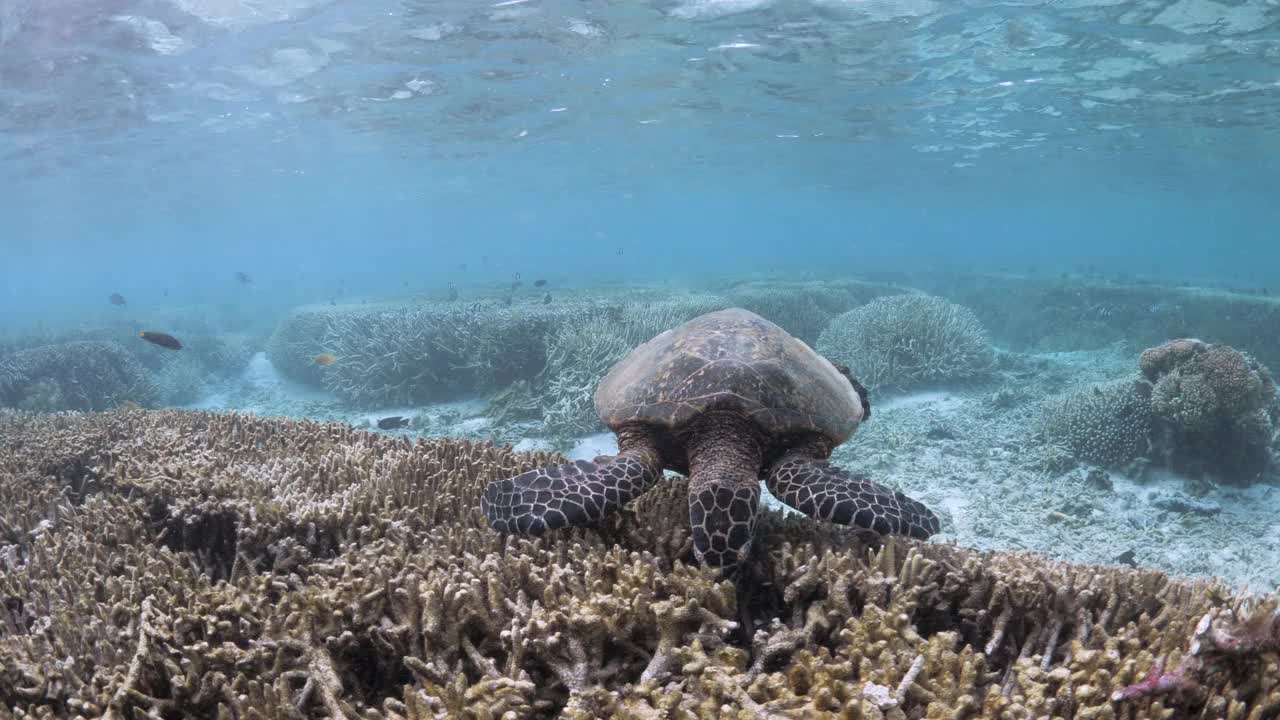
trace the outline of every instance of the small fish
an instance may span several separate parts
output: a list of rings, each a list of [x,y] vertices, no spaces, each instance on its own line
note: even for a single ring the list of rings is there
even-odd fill
[[[616,256],[620,256],[624,255],[624,250],[621,246],[616,249]]]
[[[533,286],[540,288],[546,286],[548,281],[544,279],[539,279],[534,281]]]
[[[118,306],[127,306],[127,302],[124,296],[118,293],[112,293],[109,297],[111,304]]]
[[[314,360],[317,365],[326,366],[331,366],[337,362],[337,358],[335,355],[328,353],[323,353],[316,356]]]
[[[390,416],[378,420],[377,424],[378,428],[386,430],[395,429],[406,427],[410,424],[410,419],[399,416]]]
[[[183,347],[179,340],[171,335],[162,332],[146,331],[139,331],[138,336],[147,341],[162,347],[173,350],[179,350]]]
[[[1136,556],[1134,549],[1129,549],[1117,556],[1114,560],[1114,562],[1132,567],[1137,567]]]
[[[242,284],[250,284],[252,281],[249,275],[242,271],[237,271],[235,274],[235,279]]]
[[[544,295],[543,304],[546,305],[551,304],[552,300],[552,295],[548,292]]]
[[[517,272],[513,275],[513,278],[510,286],[513,291],[522,285],[521,278],[521,273]]]
[[[167,298],[169,296],[169,292],[166,288],[163,292],[163,297]]]
[[[459,293],[455,285],[454,286],[451,282],[448,289],[448,300],[453,301],[457,300],[459,296]]]

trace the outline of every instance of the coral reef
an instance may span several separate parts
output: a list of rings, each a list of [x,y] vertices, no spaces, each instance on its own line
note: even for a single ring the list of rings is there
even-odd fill
[[[994,367],[995,355],[981,324],[970,310],[937,297],[919,294],[905,294],[881,298],[836,317],[821,335],[815,349],[834,361],[848,366],[866,387],[905,389],[931,383],[964,381],[984,376]]]
[[[1108,467],[1119,468],[1149,453],[1152,428],[1151,407],[1148,393],[1134,380],[1125,379],[1091,386],[1071,392],[1049,403],[1045,411],[1043,426],[1045,434],[1054,442],[1062,444],[1080,460]]]
[[[950,273],[915,277],[912,285],[972,308],[1002,347],[1031,351],[1074,351],[1100,348],[1122,341],[1133,353],[1178,337],[1195,337],[1244,349],[1272,368],[1280,365],[1280,335],[1271,330],[1280,324],[1280,295],[1197,287],[1182,283],[1125,277],[1031,274],[1022,276],[986,274],[960,275]]]
[[[492,391],[518,380],[532,378],[545,364],[546,336],[552,327],[565,320],[565,309],[529,303],[508,307],[494,303],[450,303],[389,307],[338,314],[331,318],[324,337],[324,349],[339,359],[321,373],[324,386],[354,405],[369,406],[432,402]]]
[[[1212,344],[1192,339],[1177,339],[1142,352],[1138,368],[1149,389],[1154,431],[1152,443],[1161,465],[1196,476],[1208,475],[1243,485],[1259,479],[1272,461],[1271,448],[1280,414],[1276,401],[1276,387],[1267,369],[1248,355],[1226,345]]]
[[[246,368],[254,352],[254,343],[248,336],[237,334],[223,334],[221,335],[183,335],[184,354],[196,360],[204,373],[214,378],[228,378],[236,376]]]
[[[205,369],[196,357],[179,353],[170,358],[156,375],[156,384],[160,401],[166,405],[184,405],[198,401],[208,390]]]
[[[1043,432],[1050,441],[1066,446],[1079,460],[1116,468],[1138,459],[1196,478],[1210,478],[1241,486],[1259,480],[1273,464],[1280,414],[1275,385],[1267,369],[1251,357],[1232,348],[1191,339],[1179,339],[1146,350],[1139,356],[1137,376],[1074,391],[1047,404],[1042,421]]]
[[[359,309],[353,306],[330,306],[310,305],[293,308],[278,325],[268,342],[267,355],[275,369],[291,380],[317,386],[321,386],[323,367],[315,363],[315,356],[327,351],[324,342],[331,323],[338,316]]]
[[[884,286],[860,283],[808,282],[752,282],[725,288],[721,293],[730,306],[747,309],[768,319],[812,346],[816,344],[822,332],[834,317],[865,303],[876,297],[902,291]]]
[[[529,538],[505,538],[488,530],[475,505],[487,481],[551,462],[555,457],[457,441],[411,442],[336,425],[193,413],[130,411],[80,416],[0,415],[0,704],[17,717],[423,718],[858,718],[1219,717],[1261,720],[1280,711],[1276,600],[1235,598],[1223,585],[1175,581],[1157,572],[1060,564],[1021,554],[972,552],[953,546],[887,542],[771,512],[760,520],[754,581],[739,588],[691,562],[684,481],[671,480],[601,526]]]
[[[0,358],[0,406],[39,411],[75,410],[86,411],[109,409],[128,402],[148,407],[156,402],[159,394],[153,377],[131,353],[118,343],[110,341],[75,341],[22,350]]]

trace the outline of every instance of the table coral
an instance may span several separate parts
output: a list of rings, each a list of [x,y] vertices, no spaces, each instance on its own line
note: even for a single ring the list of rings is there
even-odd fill
[[[1272,717],[1280,706],[1280,667],[1274,597],[1245,599],[1214,583],[1177,581],[1156,572],[1063,564],[1020,553],[979,553],[948,545],[879,540],[797,517],[766,514],[758,528],[753,583],[743,588],[692,562],[681,480],[674,478],[600,526],[533,538],[501,536],[489,530],[476,505],[487,481],[557,460],[483,443],[407,440],[316,422],[196,413],[129,411],[73,416],[0,415],[0,704],[15,717],[516,719],[525,718],[1039,718]],[[1173,670],[1181,673],[1181,692],[1155,692]]]

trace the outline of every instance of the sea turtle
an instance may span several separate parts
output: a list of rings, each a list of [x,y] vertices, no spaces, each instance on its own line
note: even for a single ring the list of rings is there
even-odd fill
[[[776,498],[812,518],[925,539],[940,528],[937,517],[921,503],[827,462],[832,449],[846,441],[871,411],[863,389],[847,374],[777,325],[745,309],[733,308],[701,315],[640,345],[616,364],[600,382],[594,397],[596,412],[617,437],[619,454],[537,469],[489,483],[480,505],[494,530],[535,535],[548,529],[591,524],[652,488],[667,468],[689,476],[689,511],[696,556],[705,564],[732,570],[749,556],[762,478]]]

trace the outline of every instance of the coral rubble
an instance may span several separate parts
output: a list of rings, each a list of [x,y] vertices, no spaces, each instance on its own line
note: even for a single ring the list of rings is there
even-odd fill
[[[407,441],[335,425],[240,416],[134,410],[90,415],[0,414],[0,705],[16,717],[403,718],[1111,718],[1225,717],[1260,720],[1280,712],[1280,645],[1275,598],[1240,599],[1218,584],[1176,581],[1156,572],[1063,564],[1021,554],[972,552],[948,545],[876,540],[804,519],[767,514],[760,522],[753,582],[738,587],[692,562],[682,480],[672,479],[600,526],[524,539],[489,532],[476,504],[487,481],[556,461],[554,457],[459,441]]]

